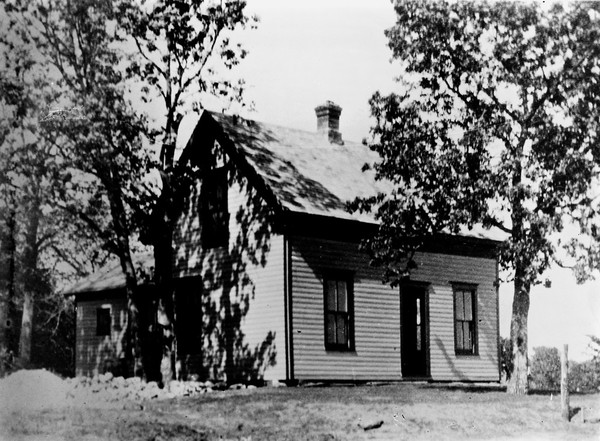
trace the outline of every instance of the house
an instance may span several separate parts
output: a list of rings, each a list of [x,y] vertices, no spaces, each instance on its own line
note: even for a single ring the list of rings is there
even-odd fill
[[[176,310],[179,330],[178,355],[185,371],[206,378],[222,378],[229,373],[237,379],[300,381],[355,381],[425,379],[436,381],[500,381],[497,241],[487,232],[468,231],[460,235],[445,235],[416,255],[417,270],[398,289],[382,283],[382,270],[369,265],[369,257],[359,250],[360,240],[373,232],[377,224],[370,214],[350,214],[346,209],[346,201],[386,190],[385,183],[375,181],[371,172],[361,172],[362,164],[376,160],[375,154],[363,145],[343,140],[339,130],[340,107],[330,102],[316,108],[317,131],[313,133],[204,111],[179,161],[188,161],[199,176],[187,195],[174,237],[174,271],[177,279]],[[77,313],[76,374],[92,375],[111,368],[122,355],[122,342],[126,321],[123,275],[115,268],[85,280],[68,290],[76,297]],[[140,287],[140,298],[152,299],[151,286]]]

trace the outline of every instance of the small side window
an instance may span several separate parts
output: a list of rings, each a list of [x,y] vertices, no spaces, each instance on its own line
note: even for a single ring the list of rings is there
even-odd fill
[[[97,308],[96,313],[97,313],[96,332],[96,336],[109,336],[111,331],[111,312],[110,308],[103,307],[101,308]]]
[[[453,285],[454,297],[454,311],[455,333],[455,351],[457,355],[477,355],[477,292],[475,286],[463,285]]]

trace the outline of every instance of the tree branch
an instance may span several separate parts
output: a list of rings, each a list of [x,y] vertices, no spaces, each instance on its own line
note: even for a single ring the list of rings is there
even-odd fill
[[[512,235],[513,231],[511,228],[506,227],[503,223],[496,219],[490,216],[486,218],[485,217],[485,222],[489,223],[493,226],[508,234]]]
[[[133,37],[139,52],[142,56],[145,59],[164,77],[162,78],[166,78],[166,75],[164,71],[152,60],[149,57],[143,50],[138,38],[135,34]]]
[[[103,241],[106,248],[112,253],[116,254],[118,250],[118,247],[108,232],[99,227],[95,221],[85,213],[81,211],[76,210],[69,206],[59,204],[58,206],[70,214],[77,217],[81,220]]]

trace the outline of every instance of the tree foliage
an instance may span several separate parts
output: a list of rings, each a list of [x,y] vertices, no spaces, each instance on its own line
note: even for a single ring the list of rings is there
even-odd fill
[[[24,250],[25,268],[34,267],[41,257],[38,242],[45,238],[43,216],[56,220],[54,236],[63,241],[51,241],[51,253],[44,256],[47,267],[55,266],[52,262],[61,261],[79,271],[87,265],[79,259],[101,255],[90,251],[94,247],[102,249],[118,258],[126,276],[130,316],[128,322],[132,336],[135,360],[140,359],[136,313],[133,295],[137,283],[132,261],[132,240],[148,197],[141,180],[152,163],[148,151],[142,148],[141,138],[146,130],[144,118],[136,113],[125,97],[124,75],[119,71],[122,55],[118,45],[123,43],[116,31],[115,11],[111,3],[91,1],[71,3],[60,0],[47,2],[23,2],[16,0],[4,4],[13,39],[8,42],[14,50],[24,48],[34,76],[19,78],[19,89],[45,91],[22,103],[29,103],[33,119],[29,133],[33,135],[18,145],[26,160],[11,158],[14,165],[18,163],[20,180],[14,186],[29,196],[29,221]],[[32,330],[32,318],[25,322],[25,310],[32,317],[36,308],[27,288],[35,279],[26,273],[24,290],[22,340],[26,329]],[[60,316],[44,309],[41,315],[48,324]],[[40,305],[61,305],[65,303],[41,299]],[[10,130],[13,136],[18,130]]]
[[[33,313],[37,306],[25,300],[25,286],[36,279],[11,270],[22,260],[35,266],[43,260],[42,274],[49,275],[48,269],[70,267],[80,274],[87,269],[83,260],[97,258],[109,253],[118,258],[126,278],[129,308],[129,329],[135,361],[140,359],[140,325],[134,295],[138,281],[132,260],[141,226],[149,227],[158,256],[156,270],[169,318],[168,356],[172,356],[173,313],[171,277],[172,231],[177,213],[173,197],[177,189],[187,186],[186,173],[175,173],[173,169],[175,141],[179,123],[185,113],[200,110],[202,97],[213,95],[230,102],[241,102],[243,81],[236,83],[218,71],[219,67],[229,70],[245,57],[245,50],[230,39],[229,32],[251,21],[243,12],[244,1],[175,1],[141,2],[87,0],[78,2],[59,0],[26,2],[19,0],[10,0],[1,5],[7,31],[2,40],[8,55],[0,81],[3,110],[9,109],[10,117],[0,122],[0,140],[5,154],[7,142],[16,147],[1,158],[3,162],[1,243],[2,259],[1,301],[12,305],[18,297],[18,306]],[[159,130],[150,130],[142,109],[134,107],[127,97],[135,97],[147,102],[160,99],[165,106]],[[148,191],[144,175],[151,169],[162,170],[162,194],[157,204],[156,192]],[[65,303],[42,298],[38,305],[47,324],[61,316],[43,308]],[[161,142],[162,167],[153,161],[150,148],[159,137]],[[32,244],[45,240],[46,249],[28,246],[25,239],[29,237]],[[0,351],[6,354],[5,331],[2,327]],[[26,131],[29,138],[17,139],[17,134]],[[19,219],[27,220],[20,230]],[[22,204],[26,196],[31,203]]]
[[[356,200],[350,207],[355,210],[373,210],[381,225],[378,234],[364,244],[376,264],[385,265],[387,279],[396,283],[409,272],[412,255],[423,243],[441,233],[461,233],[477,225],[498,230],[505,235],[499,251],[501,265],[512,271],[515,294],[511,330],[514,368],[509,385],[511,392],[524,393],[527,389],[527,322],[530,288],[557,257],[557,237],[569,219],[581,217],[581,209],[593,203],[600,156],[598,133],[600,98],[600,7],[595,3],[544,6],[538,3],[399,2],[395,5],[397,24],[386,32],[394,58],[402,65],[401,92],[386,96],[376,93],[369,102],[375,119],[370,146],[382,159],[372,166],[378,179],[391,182],[392,191],[369,199]]]
[[[166,167],[172,165],[177,131],[184,114],[192,110],[198,111],[202,106],[201,99],[211,95],[241,103],[244,86],[243,79],[234,84],[220,68],[231,69],[245,57],[247,52],[240,43],[235,43],[230,36],[231,32],[246,25],[251,20],[244,12],[246,2],[239,0],[215,1],[181,1],[162,0],[154,2],[143,2],[138,5],[126,1],[119,4],[120,15],[119,24],[133,41],[137,50],[136,55],[126,70],[128,75],[140,82],[144,100],[161,99],[165,113],[158,133],[163,145],[161,156]]]
[[[235,83],[224,74],[224,70],[230,70],[245,57],[246,51],[231,38],[231,33],[254,20],[245,15],[246,2],[241,0],[213,1],[182,1],[160,0],[156,2],[138,4],[127,2],[120,3],[119,24],[133,41],[137,50],[126,70],[128,75],[142,84],[141,90],[144,101],[158,98],[164,105],[160,128],[155,134],[162,142],[160,150],[162,187],[161,196],[153,208],[152,216],[148,220],[148,242],[154,246],[155,266],[155,281],[159,295],[158,314],[161,319],[162,333],[160,345],[163,349],[161,367],[163,383],[168,383],[174,376],[176,351],[175,302],[173,280],[173,231],[178,214],[177,198],[180,190],[189,191],[189,176],[184,167],[173,168],[177,133],[184,113],[200,110],[204,99],[211,96],[227,101],[242,103],[244,84],[241,80]]]

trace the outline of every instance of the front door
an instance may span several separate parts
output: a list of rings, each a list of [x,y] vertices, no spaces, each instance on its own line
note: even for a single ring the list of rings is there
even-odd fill
[[[402,374],[404,378],[409,377],[424,377],[428,375],[427,321],[427,304],[426,287],[417,285],[403,284],[400,289],[401,327],[401,358]]]

